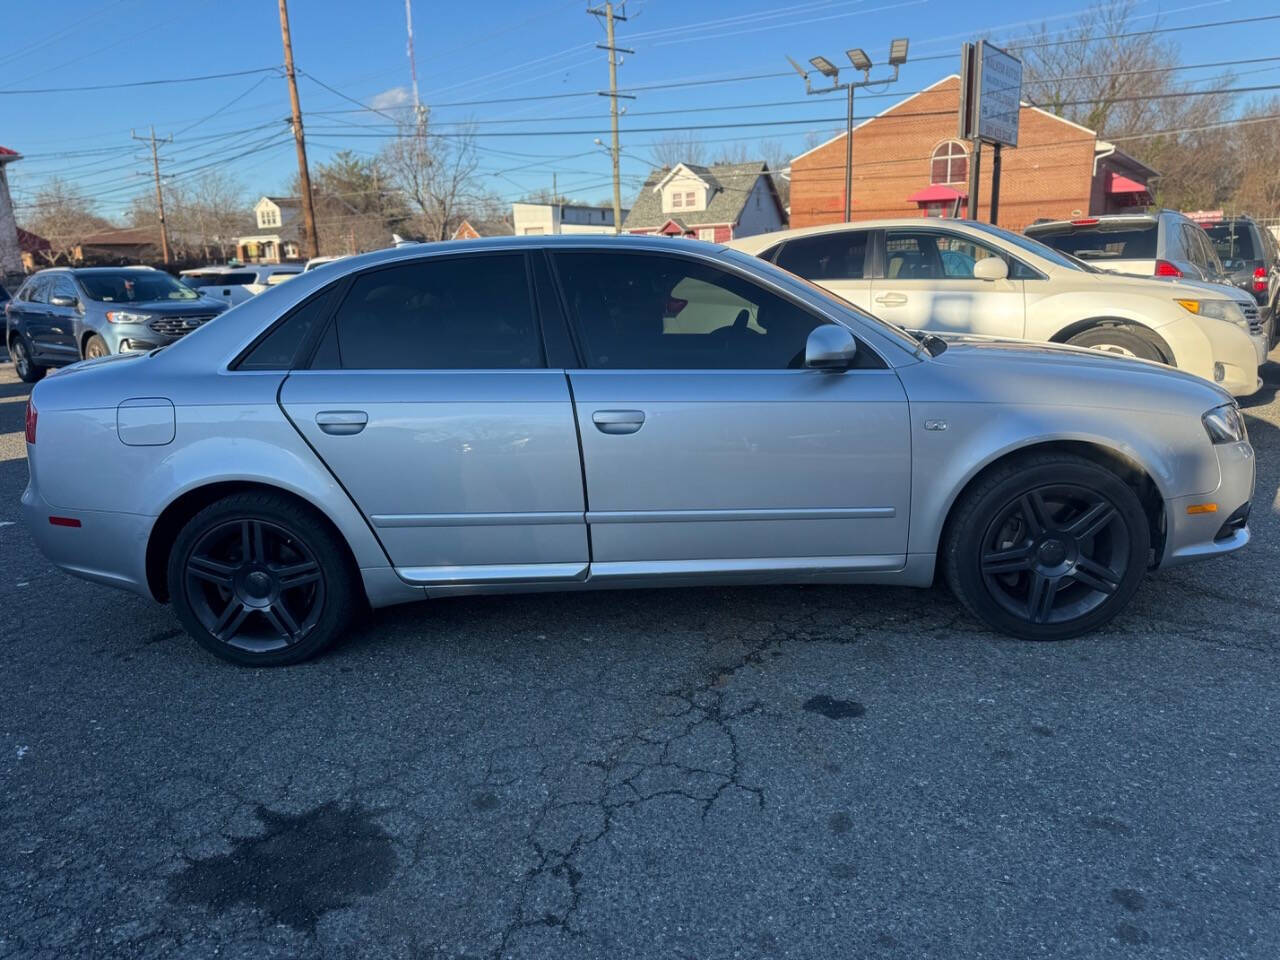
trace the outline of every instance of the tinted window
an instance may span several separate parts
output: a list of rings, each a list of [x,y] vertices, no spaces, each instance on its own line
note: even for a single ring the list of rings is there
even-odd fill
[[[1061,228],[1036,232],[1034,238],[1055,249],[1067,253],[1086,261],[1102,261],[1116,259],[1154,259],[1157,254],[1157,228],[1154,221],[1140,225],[1124,224],[1112,227],[1103,224],[1085,227],[1065,226]]]
[[[1245,224],[1228,223],[1205,226],[1205,232],[1219,257],[1228,270],[1240,265],[1245,261],[1263,260],[1263,253],[1255,244],[1252,230]]]
[[[810,280],[863,279],[869,233],[865,231],[857,231],[804,237],[789,241],[783,247],[774,262],[784,269]]]
[[[63,296],[79,300],[79,295],[74,284],[69,277],[63,276],[59,276],[54,279],[50,292],[50,296]]]
[[[122,270],[118,272],[82,273],[78,275],[89,299],[105,302],[142,302],[172,300],[176,301],[197,299],[198,295],[191,289],[167,274],[157,270]]]
[[[297,308],[258,343],[237,365],[238,370],[283,370],[292,368],[297,360],[299,352],[308,339],[313,330],[327,318],[332,292],[332,287]]]
[[[781,369],[802,367],[808,332],[825,321],[743,279],[702,263],[667,256],[602,253],[565,253],[555,258],[571,313],[580,327],[587,367],[610,369]]]
[[[369,272],[357,277],[336,314],[337,346],[344,369],[501,369],[543,367],[541,342],[530,302],[524,259],[521,254],[497,254],[424,260]]]

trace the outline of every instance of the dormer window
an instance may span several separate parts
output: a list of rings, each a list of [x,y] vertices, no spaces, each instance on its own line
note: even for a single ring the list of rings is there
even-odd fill
[[[685,192],[685,206],[688,208],[693,208],[696,202],[695,198],[696,194],[692,191]]]
[[[673,193],[672,204],[673,208],[679,208],[683,207],[683,198],[684,194],[679,192]]]

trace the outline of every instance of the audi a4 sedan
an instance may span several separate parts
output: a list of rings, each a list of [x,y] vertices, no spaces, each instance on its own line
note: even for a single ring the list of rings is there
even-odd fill
[[[1030,640],[1065,638],[1098,628],[1124,609],[1148,569],[1221,555],[1246,545],[1255,460],[1238,407],[1219,386],[1156,363],[1070,347],[963,337],[911,336],[770,263],[704,242],[638,237],[523,237],[411,246],[355,257],[276,286],[167,348],[79,363],[35,386],[25,422],[30,476],[23,513],[44,553],[65,571],[172,604],[180,621],[207,651],[242,665],[286,664],[314,655],[341,636],[354,609],[461,594],[709,584],[862,583],[928,586],[940,574],[965,606],[993,629]]]
[[[33,274],[5,307],[5,341],[20,379],[36,383],[48,369],[124,351],[144,351],[170,344],[228,309],[225,303],[205,297],[161,271],[145,267],[114,267],[110,268],[52,268]]]

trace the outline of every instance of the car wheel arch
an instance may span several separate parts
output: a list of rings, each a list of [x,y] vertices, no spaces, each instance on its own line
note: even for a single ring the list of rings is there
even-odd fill
[[[941,550],[957,507],[968,491],[981,482],[986,475],[1013,460],[1045,453],[1068,453],[1089,460],[1111,471],[1135,491],[1147,515],[1153,555],[1157,564],[1163,553],[1165,530],[1164,505],[1165,493],[1151,471],[1131,455],[1097,440],[1045,438],[996,452],[976,465],[956,488],[945,504],[944,518],[934,552]]]
[[[1050,337],[1050,342],[1064,344],[1072,338],[1087,330],[1100,327],[1127,328],[1150,343],[1162,357],[1166,365],[1176,365],[1174,352],[1167,342],[1151,327],[1129,318],[1106,316],[1099,316],[1082,319],[1060,329]]]
[[[339,526],[323,509],[299,494],[282,486],[256,481],[231,480],[207,483],[184,491],[165,506],[152,526],[146,547],[145,566],[148,591],[158,602],[168,601],[167,566],[170,552],[183,526],[207,506],[231,495],[253,492],[268,492],[285,497],[313,513],[318,520],[329,528],[343,547],[357,584],[361,584],[360,569],[351,545]]]

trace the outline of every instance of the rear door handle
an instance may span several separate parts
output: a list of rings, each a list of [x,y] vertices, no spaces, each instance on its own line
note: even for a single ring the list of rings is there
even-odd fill
[[[600,432],[612,435],[622,435],[635,433],[640,429],[645,420],[645,412],[638,410],[602,410],[593,412],[592,419]]]
[[[876,302],[882,305],[889,306],[895,306],[907,304],[908,299],[907,295],[900,293],[886,293],[875,298]]]
[[[346,436],[360,433],[368,423],[368,414],[362,411],[323,411],[316,414],[315,420],[320,429],[327,434],[337,436]]]

